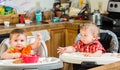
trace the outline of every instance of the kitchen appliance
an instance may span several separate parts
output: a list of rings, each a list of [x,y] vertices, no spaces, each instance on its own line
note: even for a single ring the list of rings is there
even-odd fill
[[[107,17],[104,18],[108,18],[108,20],[111,20],[113,24],[113,25],[118,26],[120,26],[120,0],[109,0],[108,5],[108,6],[107,10],[109,14],[108,13]]]
[[[109,0],[107,9],[108,13],[107,15],[102,17],[102,27],[100,28],[107,29],[108,29],[114,32],[117,36],[120,41],[120,0]]]

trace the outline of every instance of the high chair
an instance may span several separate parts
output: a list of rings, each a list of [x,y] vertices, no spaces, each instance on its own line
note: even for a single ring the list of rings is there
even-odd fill
[[[106,52],[111,53],[118,53],[119,45],[118,39],[115,33],[109,30],[106,30],[100,29],[99,41],[100,41],[104,48],[105,48]],[[97,63],[86,62],[84,62],[80,64],[73,64],[73,66],[74,70],[77,68],[85,69],[85,70],[90,68],[100,66],[100,65],[95,64]],[[80,40],[80,36],[81,38],[80,34],[81,33],[79,33],[76,38],[75,41],[75,43]],[[80,66],[81,66],[81,67],[80,68]]]
[[[114,52],[118,53],[119,45],[118,39],[115,33],[109,30],[106,30],[100,29],[100,33],[99,40],[107,52],[113,53]],[[80,41],[80,33],[79,33],[76,38],[75,40],[75,44],[79,39]]]
[[[48,57],[48,52],[47,47],[44,41],[41,40],[41,46],[34,50],[34,52],[35,52],[41,56],[42,57]],[[8,50],[6,49],[10,47],[9,40],[9,38],[7,38],[3,40],[0,45],[0,56],[1,56],[2,53],[6,50]],[[29,44],[35,41],[35,37],[33,36],[28,36],[27,39],[27,44]],[[11,68],[7,67],[9,68],[5,67],[6,68],[0,67],[0,70],[2,69],[7,70],[22,70],[24,69],[18,68]],[[38,70],[38,69],[25,68],[24,70]],[[0,58],[1,58],[2,57],[0,57]]]
[[[34,50],[34,51],[32,52],[37,53],[41,55],[41,57],[45,58],[44,57],[46,58],[43,60],[47,60],[47,58],[51,58],[51,63],[53,60],[53,63],[46,64],[48,63],[44,64],[40,64],[38,65],[33,63],[33,65],[29,64],[26,66],[24,66],[24,64],[20,66],[19,67],[19,63],[17,67],[17,64],[16,66],[12,66],[2,67],[0,65],[0,70],[45,70],[58,69],[63,67],[63,62],[58,58],[52,57],[48,57],[48,52],[47,47],[44,41],[41,40],[41,46]],[[5,51],[5,50],[8,48],[4,46],[10,46],[9,42],[9,38],[7,38],[3,40],[0,45],[0,56],[1,54],[1,53]],[[29,44],[35,41],[35,36],[28,36],[27,39],[27,43]]]

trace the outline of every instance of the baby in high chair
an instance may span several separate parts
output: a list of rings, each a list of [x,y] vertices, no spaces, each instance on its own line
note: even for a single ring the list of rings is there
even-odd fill
[[[81,24],[80,27],[80,31],[81,39],[76,43],[71,46],[67,47],[60,47],[56,50],[58,50],[58,52],[56,52],[61,54],[67,52],[75,52],[79,51],[80,52],[84,52],[84,54],[82,55],[87,56],[100,56],[101,54],[106,52],[106,51],[103,47],[101,43],[100,43],[98,39],[99,33],[99,28],[93,23],[83,23],[85,24]]]
[[[41,45],[40,42],[41,44],[40,40],[41,40],[40,34],[37,34],[36,37],[35,41],[33,43],[29,44],[27,44],[27,34],[24,30],[20,29],[15,29],[11,31],[10,36],[10,47],[5,47],[7,48],[6,51],[5,50],[2,54],[1,52],[1,59],[12,59],[19,58],[23,55],[30,55],[31,54],[31,50],[33,50],[37,48],[37,47]]]

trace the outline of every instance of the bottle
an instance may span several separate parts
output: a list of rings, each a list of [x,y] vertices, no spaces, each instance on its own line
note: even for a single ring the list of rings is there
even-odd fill
[[[23,12],[20,14],[20,23],[22,23],[23,25],[24,21],[25,15]]]
[[[42,14],[40,6],[40,2],[36,2],[36,9],[37,7],[36,11],[35,15],[36,13],[36,20],[37,22],[41,22],[42,20]]]
[[[40,10],[37,10],[36,13],[36,20],[37,22],[41,22],[42,20],[42,14]]]
[[[100,10],[95,10],[93,14],[93,23],[95,23],[97,25],[101,25],[101,15],[99,11]]]

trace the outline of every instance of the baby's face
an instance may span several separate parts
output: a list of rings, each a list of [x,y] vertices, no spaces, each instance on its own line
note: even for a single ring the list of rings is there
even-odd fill
[[[25,45],[26,47],[26,44],[27,40],[25,35],[23,34],[21,34],[17,35],[19,34],[14,34],[11,38],[10,42],[11,46],[15,48],[21,50]]]
[[[80,30],[81,38],[81,40],[84,44],[88,44],[92,43],[95,38],[94,37],[92,33],[88,30]]]

